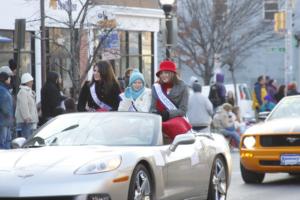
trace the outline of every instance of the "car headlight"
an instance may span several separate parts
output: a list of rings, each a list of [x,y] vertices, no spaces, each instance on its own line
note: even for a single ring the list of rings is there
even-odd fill
[[[243,141],[243,145],[248,149],[250,149],[254,147],[256,143],[256,140],[254,136],[246,136]]]
[[[75,174],[80,175],[94,174],[99,173],[111,171],[116,169],[120,166],[121,162],[121,156],[108,156],[110,157],[105,157],[98,160],[94,160],[92,161],[87,163],[79,168],[75,171]]]

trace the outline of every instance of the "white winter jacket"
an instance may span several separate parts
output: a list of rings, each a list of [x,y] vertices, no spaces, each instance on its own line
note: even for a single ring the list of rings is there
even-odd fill
[[[31,88],[27,86],[22,85],[21,84],[20,89],[17,95],[16,108],[16,114],[15,112],[16,122],[19,123],[23,123],[25,119],[29,118],[31,120],[30,123],[37,123],[38,121],[38,114],[35,99],[35,93]]]
[[[126,98],[124,93],[123,92],[120,96],[122,99],[119,105],[118,110],[119,111],[130,111],[130,107],[132,106],[132,102],[137,111],[140,112],[149,112],[151,104],[151,98],[152,98],[151,94],[151,90],[147,88],[145,88],[144,92],[134,101],[133,99],[127,98]]]

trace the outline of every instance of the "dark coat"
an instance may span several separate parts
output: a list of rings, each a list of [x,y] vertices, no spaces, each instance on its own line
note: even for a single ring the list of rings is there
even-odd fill
[[[13,125],[14,116],[13,109],[13,100],[8,88],[4,83],[0,82],[0,126],[9,126],[9,127]]]
[[[100,82],[99,84],[96,84],[96,93],[99,100],[108,105],[112,108],[113,112],[114,111],[118,110],[120,100],[119,95],[121,92],[119,85],[116,83],[113,84],[110,89],[105,89],[103,83]],[[81,89],[78,101],[77,110],[81,112],[86,111],[86,105],[87,103],[88,107],[95,110],[100,108],[94,101],[91,95],[90,90],[90,82],[86,82]]]
[[[169,118],[173,118],[179,116],[185,116],[188,108],[188,100],[189,96],[188,89],[187,85],[181,80],[180,79],[179,83],[174,85],[169,94],[166,95],[178,109],[169,111]],[[150,112],[155,113],[159,112],[158,111],[156,107],[156,103],[158,99],[158,97],[155,91],[154,85],[152,88],[152,99],[151,103]]]
[[[57,83],[56,82],[58,78],[58,76],[57,74],[53,72],[49,72],[47,76],[47,80],[41,90],[41,106],[43,119],[46,120],[51,117],[57,116],[56,115],[56,110],[59,106],[60,108],[61,103],[65,98],[65,97],[61,95],[59,87]]]
[[[293,90],[288,90],[287,92],[287,96],[291,96],[298,95],[300,94],[296,89],[291,89]]]

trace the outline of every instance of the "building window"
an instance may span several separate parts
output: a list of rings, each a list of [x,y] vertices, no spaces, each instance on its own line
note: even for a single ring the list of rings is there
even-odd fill
[[[264,19],[269,20],[274,20],[274,15],[279,9],[278,0],[264,0]]]
[[[117,77],[123,77],[125,72],[127,68],[138,68],[144,75],[147,86],[151,86],[153,82],[152,76],[153,76],[154,59],[153,58],[153,32],[143,32],[119,31],[120,49],[120,59],[115,60],[114,64],[116,65],[114,67]]]
[[[154,36],[152,32],[123,31],[118,31],[119,49],[119,54],[114,57],[116,58],[110,57],[106,57],[98,53],[100,59],[108,60],[112,63],[115,74],[118,78],[122,78],[124,76],[125,72],[128,68],[137,68],[144,74],[147,85],[150,86],[153,82],[152,77],[154,65],[153,50],[154,46],[153,38]],[[97,36],[97,31],[95,31],[94,35]],[[98,44],[95,42],[95,46]]]
[[[27,72],[31,73],[34,77],[35,68],[34,55],[35,55],[34,50],[35,52],[34,45],[34,32],[27,31],[25,34],[25,44],[24,49],[21,50],[19,72],[19,76],[24,73]],[[0,36],[6,37],[12,39],[12,42],[2,43],[0,43],[0,66],[8,65],[8,61],[13,58],[16,62],[17,60],[17,49],[14,49],[14,42],[13,44],[14,38],[14,31],[12,30],[0,30]]]
[[[68,71],[70,67],[71,60],[69,55],[70,49],[70,33],[68,29],[64,28],[58,28],[50,27],[52,28],[47,28],[47,33],[48,37],[47,44],[47,60],[46,58],[47,66],[47,71],[54,71],[61,75],[60,76],[62,80],[63,88],[68,90],[64,92],[68,93],[68,91],[72,86],[72,82],[69,76]]]

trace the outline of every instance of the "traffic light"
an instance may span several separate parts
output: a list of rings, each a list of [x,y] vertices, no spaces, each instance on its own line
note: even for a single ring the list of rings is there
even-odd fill
[[[286,27],[286,16],[285,12],[281,12],[283,11],[279,12],[278,12],[274,14],[274,31],[276,32],[280,32],[285,31]]]

